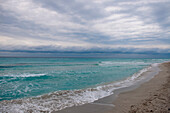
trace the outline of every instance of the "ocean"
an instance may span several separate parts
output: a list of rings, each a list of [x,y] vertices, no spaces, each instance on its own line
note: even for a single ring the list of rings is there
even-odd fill
[[[170,60],[170,59],[127,59],[105,58],[0,58],[0,112],[41,112],[43,111],[50,112],[54,110],[57,111],[69,107],[80,105],[87,103],[93,102],[99,99],[110,95],[114,93],[114,90],[132,85],[134,81],[139,80],[140,75],[148,69],[152,64],[165,62]]]

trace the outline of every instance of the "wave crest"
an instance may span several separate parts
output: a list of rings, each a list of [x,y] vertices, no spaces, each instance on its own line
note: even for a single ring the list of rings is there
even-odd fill
[[[43,73],[45,74],[33,74],[25,73],[23,74],[19,74],[15,75],[17,74],[13,75],[15,74],[4,75],[2,76],[9,77],[34,77],[45,76],[47,74]]]
[[[142,73],[146,72],[147,71],[152,67],[157,66],[157,64],[155,64],[147,68],[143,69],[137,73],[132,76],[127,78],[127,79],[121,81],[115,82],[108,84],[97,86],[93,88],[91,88],[76,90],[58,91],[35,97],[29,98],[19,99],[15,100],[5,101],[0,102],[0,111],[5,112],[10,112],[8,113],[17,112],[31,112],[35,113],[44,112],[49,112],[61,110],[67,107],[77,106],[82,104],[94,102],[94,101],[110,95],[113,94],[113,91],[120,88],[128,87],[132,85],[138,81],[140,81],[142,77],[141,78]]]

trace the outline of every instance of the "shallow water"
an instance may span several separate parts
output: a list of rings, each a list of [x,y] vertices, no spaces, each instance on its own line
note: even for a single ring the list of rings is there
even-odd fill
[[[113,83],[114,81],[118,81],[126,78],[138,72],[142,69],[145,68],[154,63],[159,63],[170,60],[168,59],[119,59],[97,58],[0,58],[0,100],[10,100],[12,101],[5,101],[1,103],[0,110],[9,112],[14,109],[18,112],[23,111],[32,110],[37,112],[42,110],[49,111],[54,110],[58,110],[75,105],[80,105],[86,103],[92,102],[98,99],[109,95],[113,93],[113,90],[131,84],[135,78],[137,78],[140,74],[140,73],[133,76],[123,81]],[[141,73],[147,70],[147,69],[141,71]],[[11,100],[12,99],[19,99],[17,100]],[[27,98],[31,96],[33,98]]]

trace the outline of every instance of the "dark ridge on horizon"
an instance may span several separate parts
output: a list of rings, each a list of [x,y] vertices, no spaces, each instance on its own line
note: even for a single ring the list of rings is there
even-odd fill
[[[140,52],[129,52],[115,51],[37,51],[23,50],[0,50],[0,52],[14,52],[18,53],[16,52],[30,53],[83,53],[81,54],[85,53],[83,54],[90,53],[94,53],[92,54],[99,53],[113,53],[118,54],[116,53],[125,54],[155,54],[156,55],[157,54],[170,55],[170,53],[160,53],[153,51],[148,51],[142,52],[144,51]]]

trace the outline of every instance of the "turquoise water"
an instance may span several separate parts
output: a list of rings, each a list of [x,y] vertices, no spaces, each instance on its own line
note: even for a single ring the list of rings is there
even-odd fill
[[[97,58],[0,58],[0,100],[8,100],[20,98],[36,96],[46,94],[57,91],[69,90],[82,89],[90,87],[94,87],[98,85],[115,81],[120,80],[132,75],[142,69],[153,63],[158,63],[170,60],[168,59],[119,59]]]
[[[170,60],[170,59],[122,59],[100,58],[0,58],[0,112],[16,113],[31,112],[36,113],[45,112],[49,112],[61,110],[65,108],[84,104],[92,102],[99,99],[113,94],[116,89],[128,87],[132,85],[137,83],[143,79],[142,73],[148,70],[153,69],[157,69],[157,64],[150,66],[151,64],[156,63],[161,63]]]

